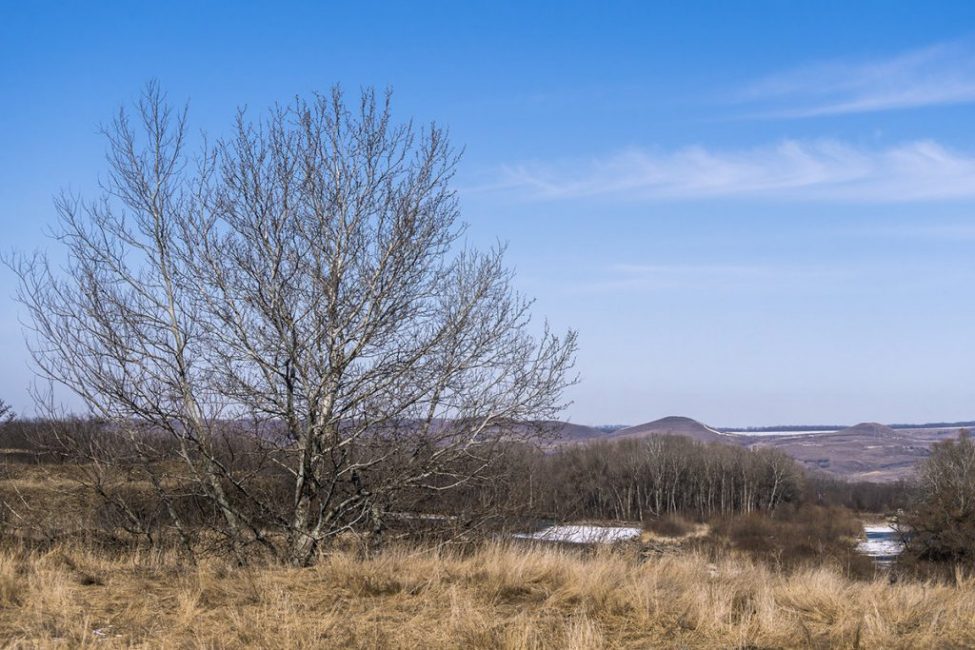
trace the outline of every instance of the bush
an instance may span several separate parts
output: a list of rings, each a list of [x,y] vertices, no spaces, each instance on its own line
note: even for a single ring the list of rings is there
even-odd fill
[[[761,561],[769,562],[776,567],[789,570],[813,564],[831,563],[852,577],[871,577],[875,574],[872,560],[856,551],[856,543],[862,532],[862,524],[852,512],[844,508],[805,505],[795,509],[782,509],[773,517],[758,513],[719,519],[713,522],[711,534],[706,543],[712,546],[730,547]]]
[[[668,515],[661,517],[653,518],[645,521],[644,524],[645,529],[657,535],[667,537],[682,537],[687,535],[694,531],[696,527],[693,522],[676,515]]]
[[[932,445],[931,456],[919,467],[916,502],[900,520],[909,531],[903,562],[925,562],[949,564],[971,564],[975,559],[975,444],[967,431],[962,430],[957,440],[950,440]]]

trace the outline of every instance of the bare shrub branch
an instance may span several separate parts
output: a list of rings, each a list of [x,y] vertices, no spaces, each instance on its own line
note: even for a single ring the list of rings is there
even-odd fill
[[[339,90],[276,108],[257,121],[239,113],[233,135],[205,148],[192,165],[187,154],[186,110],[172,110],[158,86],[150,83],[133,116],[122,110],[107,129],[109,173],[102,196],[93,201],[62,194],[57,202],[67,266],[58,270],[43,254],[27,255],[10,261],[22,280],[19,296],[32,320],[31,351],[40,376],[72,389],[116,438],[123,437],[142,468],[159,468],[163,457],[180,460],[179,479],[159,475],[153,480],[169,501],[185,490],[204,497],[219,516],[212,521],[242,562],[247,545],[260,545],[299,564],[308,563],[320,542],[352,527],[382,532],[384,515],[404,490],[444,491],[466,483],[492,465],[501,441],[531,437],[525,421],[552,419],[563,406],[561,394],[572,381],[575,332],[559,336],[530,322],[530,302],[515,292],[500,248],[480,252],[463,243],[457,198],[450,185],[458,160],[444,130],[392,121],[389,97],[366,91],[352,108]],[[116,453],[103,445],[93,457]]]

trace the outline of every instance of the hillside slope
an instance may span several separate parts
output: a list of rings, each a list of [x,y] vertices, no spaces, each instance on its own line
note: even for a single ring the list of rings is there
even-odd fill
[[[613,440],[641,438],[657,435],[674,435],[688,437],[703,442],[717,442],[737,444],[741,438],[730,434],[723,434],[694,419],[680,416],[669,416],[654,421],[621,429],[602,438],[608,440]]]
[[[658,435],[684,436],[701,442],[740,445],[751,448],[768,447],[777,449],[793,458],[807,469],[849,480],[876,481],[884,482],[910,478],[918,462],[930,455],[930,446],[935,442],[957,436],[958,428],[954,426],[936,427],[896,428],[874,422],[865,422],[837,430],[787,434],[722,433],[694,419],[680,416],[670,416],[649,422],[624,428],[608,433],[598,428],[566,423],[553,423],[561,434],[555,444],[576,444],[598,441],[641,439]]]
[[[885,425],[870,422],[858,424],[838,431],[795,435],[749,436],[748,447],[766,446],[778,449],[795,459],[806,468],[850,480],[879,481],[891,481],[908,478],[912,475],[917,463],[928,456],[931,444],[957,435],[957,429],[950,428],[936,429],[893,429]]]

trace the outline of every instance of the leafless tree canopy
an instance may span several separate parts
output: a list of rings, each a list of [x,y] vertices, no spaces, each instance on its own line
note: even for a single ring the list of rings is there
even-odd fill
[[[11,421],[16,416],[11,406],[0,399],[0,424],[2,424]]]
[[[111,431],[114,446],[130,441],[124,456],[154,475],[161,494],[189,490],[205,498],[219,515],[220,530],[236,551],[257,542],[297,563],[307,563],[321,541],[342,530],[365,526],[380,530],[387,505],[402,490],[448,490],[490,466],[497,441],[531,434],[524,422],[552,419],[562,407],[562,391],[570,384],[576,334],[557,335],[529,323],[529,302],[514,292],[499,248],[484,253],[462,242],[457,199],[450,183],[458,159],[441,128],[420,129],[391,120],[389,99],[368,91],[350,108],[339,90],[272,110],[257,121],[239,113],[232,136],[188,156],[186,112],[170,108],[158,88],[150,84],[132,116],[122,110],[106,130],[109,168],[103,195],[92,201],[64,194],[57,201],[68,265],[57,269],[41,254],[12,261],[22,280],[20,296],[33,321],[31,347],[39,374],[76,392]],[[180,465],[155,462],[171,447]]]
[[[967,430],[962,430],[958,439],[941,441],[932,446],[931,456],[919,465],[916,502],[901,519],[906,526],[909,537],[906,551],[908,556],[921,560],[969,565],[975,558],[975,443]]]
[[[635,521],[676,514],[705,518],[741,513],[772,512],[783,502],[797,502],[802,492],[802,473],[795,461],[774,449],[751,450],[719,443],[706,444],[678,436],[653,436],[645,439],[613,441],[568,447],[559,453],[541,456],[536,464],[525,469],[535,485],[532,499],[546,516],[569,520],[584,518]]]

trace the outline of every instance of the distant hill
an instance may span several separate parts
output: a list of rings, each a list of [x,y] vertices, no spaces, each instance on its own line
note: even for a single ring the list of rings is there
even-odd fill
[[[620,428],[587,426],[561,422],[546,423],[558,436],[554,444],[584,444],[592,441],[638,439],[659,435],[683,436],[705,443],[722,443],[755,448],[766,447],[778,449],[793,458],[807,469],[851,480],[890,481],[910,477],[917,463],[928,456],[931,444],[956,436],[963,423],[949,423],[945,425],[886,425],[874,422],[865,422],[851,426],[820,430],[816,427],[799,425],[730,431],[716,429],[691,418],[679,416],[670,416],[642,424]]]
[[[833,432],[844,428],[848,425],[823,425],[781,425],[767,426],[745,427],[716,427],[716,429],[724,433],[732,433],[748,435],[753,434],[776,433],[798,433],[821,432]]]
[[[865,422],[824,435],[835,436],[833,437],[846,436],[888,437],[899,436],[897,431],[890,427],[876,422]]]
[[[675,416],[669,416],[654,421],[621,429],[603,437],[607,440],[614,440],[640,438],[657,435],[674,435],[688,437],[703,442],[737,442],[736,436],[724,434],[696,420],[687,417]]]
[[[734,433],[747,435],[773,433],[798,433],[835,432],[847,428],[852,428],[847,425],[799,424],[789,425],[758,426],[744,427],[714,427],[724,433]],[[946,429],[975,428],[975,421],[957,421],[955,422],[899,423],[882,425],[894,430]]]
[[[599,431],[607,434],[615,432],[622,429],[626,428],[631,425],[619,424],[611,424],[607,425],[596,425],[591,427]]]
[[[958,427],[932,428],[894,428],[878,423],[866,422],[832,432],[821,432],[793,435],[748,436],[748,447],[773,447],[794,458],[802,465],[811,470],[851,480],[888,481],[907,478],[912,475],[917,463],[929,456],[931,443],[957,436]]]
[[[545,425],[547,432],[551,433],[554,442],[575,442],[605,437],[607,434],[601,428],[564,422],[547,422]]]

